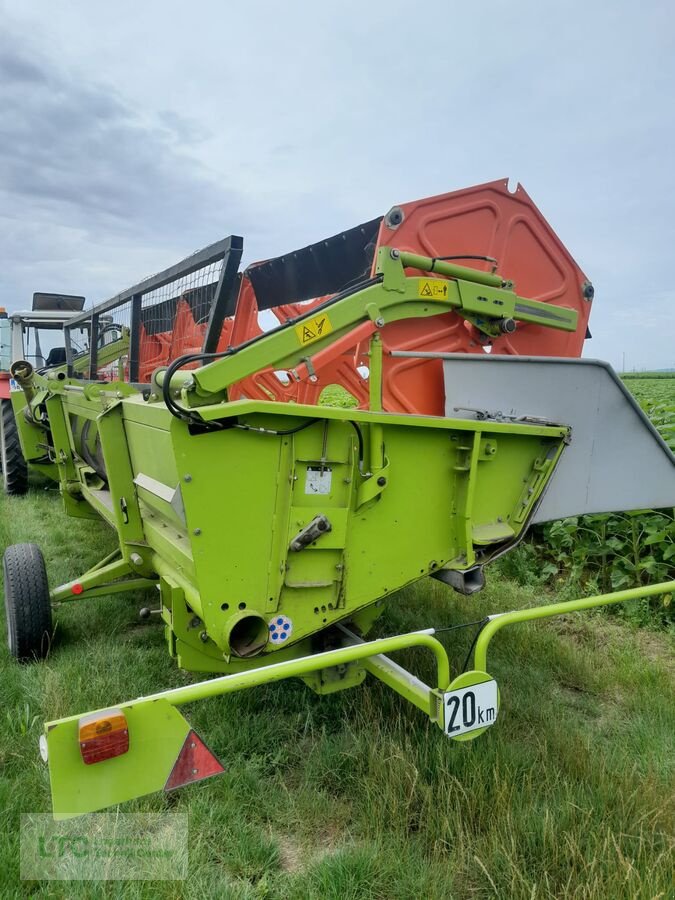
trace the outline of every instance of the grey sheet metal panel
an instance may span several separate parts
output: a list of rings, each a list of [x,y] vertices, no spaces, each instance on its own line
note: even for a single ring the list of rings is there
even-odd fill
[[[492,356],[458,355],[443,357],[447,416],[476,419],[477,413],[457,407],[468,407],[515,417],[536,417],[572,427],[572,441],[565,451],[532,521],[542,522],[580,514],[675,506],[675,457],[609,364],[598,360]]]

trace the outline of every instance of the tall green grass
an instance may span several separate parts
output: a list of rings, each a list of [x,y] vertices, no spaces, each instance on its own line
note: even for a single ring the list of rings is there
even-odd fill
[[[187,810],[190,820],[190,875],[186,883],[22,883],[19,879],[19,815],[50,809],[47,771],[36,751],[41,722],[192,680],[168,659],[160,626],[137,618],[148,597],[138,594],[62,605],[53,652],[47,662],[19,667],[0,649],[0,897],[310,898],[344,900],[368,898],[665,898],[673,896],[675,709],[671,637],[615,623],[600,615],[582,614],[552,622],[506,629],[492,643],[489,664],[503,692],[499,722],[484,736],[471,744],[452,744],[418,711],[376,682],[322,699],[297,681],[193,704],[185,714],[224,762],[227,774],[169,795],[154,795],[123,806],[125,811]],[[27,498],[0,501],[0,543],[35,539],[45,552],[50,580],[55,584],[75,576],[113,547],[113,537],[102,525],[64,518],[57,492],[34,489]],[[543,601],[540,586],[520,587],[501,575],[477,598],[463,598],[430,579],[391,597],[378,634],[477,619],[487,613]],[[423,678],[432,677],[432,662],[420,650],[399,657]],[[466,654],[470,633],[462,630],[446,642],[456,667]]]

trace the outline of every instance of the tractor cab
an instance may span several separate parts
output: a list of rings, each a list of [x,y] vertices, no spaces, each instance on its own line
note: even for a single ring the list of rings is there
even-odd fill
[[[27,359],[38,370],[66,364],[66,351],[63,335],[63,325],[84,308],[85,297],[57,294],[35,293],[33,297],[33,307],[31,311],[21,311],[7,314],[0,321],[0,372],[8,372],[12,360]],[[86,338],[84,330],[81,336],[84,345]]]
[[[32,311],[9,312],[0,306],[0,468],[4,490],[7,494],[22,494],[27,488],[27,467],[20,445],[10,398],[11,391],[18,388],[9,375],[12,362],[25,359],[38,371],[66,365],[67,360],[64,342],[64,325],[84,308],[85,298],[81,296],[36,292],[33,296]],[[72,329],[72,343],[77,349],[78,337],[85,351],[88,345],[88,327],[86,323],[79,331]]]

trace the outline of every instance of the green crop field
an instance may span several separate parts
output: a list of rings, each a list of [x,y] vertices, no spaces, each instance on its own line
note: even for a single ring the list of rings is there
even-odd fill
[[[576,517],[536,527],[525,542],[503,561],[502,571],[522,583],[547,587],[566,597],[622,589],[633,585],[668,580],[675,571],[675,509],[643,510],[636,513]],[[675,452],[675,373],[642,373],[624,377],[625,383],[671,449]],[[675,605],[668,596],[615,607],[613,613],[639,624],[671,628],[675,625]]]
[[[670,447],[675,450],[675,372],[671,373],[644,373],[637,375],[624,375],[626,385],[652,420]]]
[[[333,898],[344,900],[373,898],[597,898],[604,900],[673,897],[675,837],[675,680],[670,598],[628,604],[622,616],[596,612],[506,629],[492,642],[491,669],[501,686],[502,706],[497,725],[473,743],[451,743],[424,716],[380,684],[371,681],[351,691],[319,699],[300,682],[288,682],[195,704],[183,711],[224,763],[226,774],[168,795],[156,795],[124,805],[124,811],[181,811],[189,813],[189,878],[184,882],[22,882],[19,877],[20,814],[50,811],[47,771],[36,750],[42,722],[191,681],[167,656],[161,626],[137,617],[148,596],[132,594],[62,606],[52,654],[46,662],[19,666],[0,650],[0,897]],[[673,573],[673,509],[627,517],[597,517],[552,524],[488,573],[489,585],[482,594],[466,599],[430,578],[390,598],[377,635],[476,620],[488,613],[586,593],[618,583],[657,580]],[[0,499],[0,544],[34,540],[43,547],[52,584],[75,577],[113,547],[113,536],[101,525],[64,518],[58,493],[36,483],[26,498]],[[672,436],[675,378],[639,378],[625,381],[666,437]],[[446,641],[454,666],[462,666],[472,631],[451,632]],[[413,650],[400,658],[423,678],[431,678],[431,661]]]

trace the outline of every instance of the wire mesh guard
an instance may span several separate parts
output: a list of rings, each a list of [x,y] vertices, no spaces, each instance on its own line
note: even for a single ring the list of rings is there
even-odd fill
[[[97,351],[95,359],[96,363],[96,379],[109,381],[114,380],[128,380],[129,372],[129,357],[131,326],[131,299],[121,305],[98,317],[97,328],[91,330],[92,337],[95,337]]]
[[[220,296],[230,292],[241,252],[235,238],[228,238],[199,251],[171,268],[151,277],[111,299],[95,306],[70,321],[66,327],[66,359],[70,375],[105,381],[120,380],[135,383],[148,383],[154,370],[185,354],[201,351]]]
[[[142,382],[149,381],[152,373],[157,367],[165,365],[182,355],[201,352],[203,346],[211,309],[219,282],[223,264],[221,260],[209,264],[188,275],[160,288],[151,291],[142,297],[140,316],[139,367],[138,380]]]

